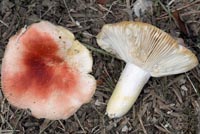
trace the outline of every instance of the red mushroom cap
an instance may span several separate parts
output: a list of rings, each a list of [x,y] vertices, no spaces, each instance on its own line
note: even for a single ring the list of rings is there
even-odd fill
[[[41,22],[33,24],[27,28],[25,32],[22,30],[11,38],[8,43],[2,63],[2,89],[7,100],[13,105],[19,108],[30,109],[33,115],[38,118],[59,119],[65,119],[72,115],[82,104],[88,102],[91,98],[96,88],[96,81],[92,76],[88,74],[92,69],[92,58],[89,52],[81,43],[74,39],[74,35],[72,33],[60,26],[56,26],[46,21],[41,21]]]

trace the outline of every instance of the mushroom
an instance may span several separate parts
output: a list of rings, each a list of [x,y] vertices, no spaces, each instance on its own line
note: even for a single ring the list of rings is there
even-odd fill
[[[9,103],[19,108],[31,110],[31,113],[37,118],[46,118],[51,120],[62,119],[66,119],[78,110],[82,104],[89,102],[95,91],[96,87],[96,82],[93,76],[87,73],[92,72],[92,57],[88,49],[82,45],[79,41],[77,41],[72,33],[63,27],[55,25],[47,21],[43,21],[30,25],[26,30],[22,30],[10,38],[6,48],[2,64],[1,76],[2,82],[2,90]]]
[[[174,39],[168,34],[161,30],[156,27],[146,23],[138,22],[125,21],[120,23],[104,25],[101,31],[97,36],[97,42],[100,47],[105,50],[115,55],[120,59],[125,61],[126,63],[124,70],[123,70],[118,82],[110,99],[108,102],[106,112],[110,118],[120,117],[127,113],[134,103],[138,97],[143,87],[147,82],[151,76],[154,77],[159,77],[169,75],[182,73],[187,71],[195,67],[198,63],[198,61],[194,54],[188,49],[181,45],[178,41]]]

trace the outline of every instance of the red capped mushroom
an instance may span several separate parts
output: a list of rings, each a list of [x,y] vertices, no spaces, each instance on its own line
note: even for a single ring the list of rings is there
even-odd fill
[[[38,118],[57,119],[65,119],[72,115],[83,104],[88,102],[91,98],[96,88],[96,82],[93,76],[87,73],[92,72],[92,57],[90,53],[79,41],[75,40],[74,35],[66,29],[60,26],[53,25],[52,23],[45,21],[41,21],[41,22],[33,24],[27,28],[25,32],[22,30],[12,37],[10,39],[8,43],[2,63],[2,89],[5,96],[11,104],[19,108],[26,109],[30,109],[33,115]]]

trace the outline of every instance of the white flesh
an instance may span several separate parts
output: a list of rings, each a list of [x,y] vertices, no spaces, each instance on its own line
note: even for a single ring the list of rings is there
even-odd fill
[[[106,113],[110,118],[115,118],[120,117],[127,113],[134,103],[138,97],[143,87],[149,79],[150,77],[150,73],[144,70],[133,64],[129,63],[127,63],[122,73],[118,82],[110,99],[107,106]]]

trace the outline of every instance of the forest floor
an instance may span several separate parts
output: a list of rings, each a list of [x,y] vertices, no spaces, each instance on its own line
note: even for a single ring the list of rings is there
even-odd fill
[[[92,134],[159,134],[191,134],[200,133],[200,65],[186,73],[158,78],[151,78],[145,86],[136,102],[128,113],[123,117],[115,119],[109,119],[105,114],[106,105],[111,95],[116,83],[125,64],[123,61],[110,56],[99,48],[96,41],[96,36],[100,31],[104,24],[119,22],[125,20],[141,21],[152,24],[169,33],[174,37],[183,38],[187,48],[194,52],[196,56],[200,59],[200,0],[153,0],[152,3],[148,3],[148,8],[144,13],[140,13],[140,16],[136,16],[133,9],[135,0],[54,0],[0,0],[0,65],[3,57],[4,51],[10,37],[23,27],[42,20],[47,20],[51,22],[65,27],[75,34],[76,39],[85,44],[92,53],[94,59],[93,74],[97,81],[97,89],[92,99],[89,103],[84,105],[72,116],[65,120],[60,120],[52,121],[44,119],[37,119],[31,116],[27,110],[18,109],[10,105],[4,97],[3,93],[0,90],[0,134],[19,134],[23,133],[30,134],[36,134],[40,133],[45,134],[83,134],[87,133]],[[142,2],[143,0],[137,0]]]

